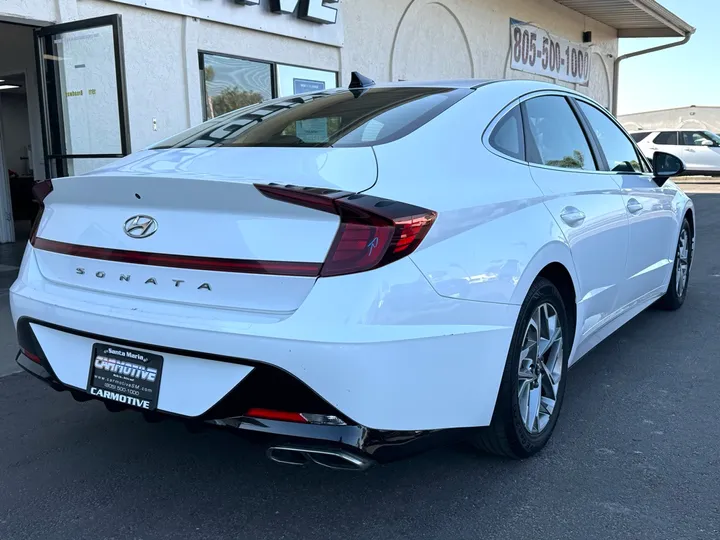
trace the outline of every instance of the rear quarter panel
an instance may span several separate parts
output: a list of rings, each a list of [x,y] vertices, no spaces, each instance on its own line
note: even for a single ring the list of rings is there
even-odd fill
[[[375,147],[379,168],[378,183],[370,190],[373,194],[422,206],[438,212],[438,219],[419,248],[411,257],[439,295],[464,300],[511,304],[521,304],[538,273],[549,263],[559,262],[566,267],[577,284],[570,250],[560,229],[544,205],[542,192],[533,181],[527,165],[492,153],[482,144],[483,133],[499,111],[514,101],[502,82],[481,88],[418,130],[395,142]]]

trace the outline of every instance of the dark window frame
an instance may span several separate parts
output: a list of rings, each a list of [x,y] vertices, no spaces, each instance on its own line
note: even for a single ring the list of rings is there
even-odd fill
[[[495,150],[504,156],[524,162],[526,162],[525,125],[522,112],[521,103],[513,107],[503,115],[495,124],[488,138],[488,144]],[[511,115],[517,115],[519,133],[518,134],[519,138],[518,143],[519,151],[518,155],[514,155],[506,150],[498,146],[494,141],[498,130],[501,126]]]
[[[111,159],[124,157],[132,153],[126,73],[122,17],[119,13],[41,27],[34,30],[34,49],[40,113],[42,152],[44,156],[46,178],[69,176],[68,161],[72,159]],[[63,151],[66,145],[64,132],[57,126],[51,126],[51,117],[59,117],[64,124],[62,116],[58,111],[61,106],[60,97],[57,93],[57,88],[48,89],[48,72],[44,56],[47,46],[52,44],[54,36],[66,33],[104,27],[111,26],[113,37],[113,53],[116,76],[116,87],[119,119],[120,153],[68,154]],[[55,162],[55,175],[52,171]],[[60,148],[60,152],[55,151]]]
[[[207,110],[206,103],[207,99],[205,75],[204,70],[204,55],[217,56],[232,59],[265,64],[270,67],[271,100],[278,98],[277,71],[277,66],[286,66],[327,72],[335,74],[336,87],[340,87],[340,74],[338,71],[328,70],[310,66],[280,62],[224,53],[203,49],[198,49],[198,67],[200,74],[203,122],[210,120],[207,116]]]
[[[520,105],[523,119],[523,127],[525,147],[525,161],[531,166],[537,166],[549,168],[562,171],[578,173],[591,173],[604,172],[598,159],[601,155],[603,162],[605,158],[602,153],[596,154],[595,142],[594,138],[589,137],[583,123],[576,110],[576,106],[572,103],[570,95],[555,93],[543,93],[539,95],[532,95],[522,101]],[[585,139],[595,166],[594,170],[558,167],[544,164],[540,156],[539,150],[532,134],[529,123],[529,116],[526,105],[529,101],[543,97],[559,97],[565,101],[573,114]],[[531,153],[533,157],[528,157]],[[538,161],[532,161],[533,158]]]

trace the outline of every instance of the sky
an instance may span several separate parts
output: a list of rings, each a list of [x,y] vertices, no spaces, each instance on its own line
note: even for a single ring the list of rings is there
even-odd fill
[[[624,60],[620,64],[620,85],[618,99],[618,114],[622,114],[693,105],[720,105],[720,0],[656,0],[696,29],[696,31],[687,44],[667,50]],[[675,41],[680,38],[636,38],[620,40],[619,55]]]

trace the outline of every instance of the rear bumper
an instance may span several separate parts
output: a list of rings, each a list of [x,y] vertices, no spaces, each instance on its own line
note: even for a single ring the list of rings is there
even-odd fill
[[[290,443],[299,447],[343,449],[378,462],[389,462],[409,456],[439,445],[467,438],[472,429],[460,429],[417,431],[394,431],[376,430],[352,423],[350,419],[344,418],[348,425],[332,425],[304,424],[243,416],[252,401],[247,394],[258,396],[265,394],[265,404],[269,407],[283,408],[284,404],[272,399],[286,399],[288,404],[295,398],[294,406],[305,407],[315,399],[320,407],[314,409],[329,414],[341,414],[315,395],[299,381],[294,380],[295,393],[291,396],[274,393],[271,387],[261,384],[253,384],[249,381],[236,387],[213,408],[201,416],[192,418],[179,416],[163,412],[141,412],[148,421],[174,420],[184,422],[190,431],[197,432],[209,427],[223,428],[246,434],[252,433],[264,436],[268,445]],[[92,400],[104,402],[110,411],[140,410],[92,396],[81,389],[69,387],[58,380],[44,353],[34,338],[29,319],[19,321],[19,337],[23,349],[16,355],[16,362],[22,369],[59,392],[70,392],[76,400],[81,402]],[[22,352],[29,349],[37,357],[34,361]],[[294,384],[285,380],[284,389]],[[273,372],[270,377],[280,375]]]
[[[27,324],[44,353],[52,382],[83,393],[87,386],[92,345],[97,342],[128,346],[164,355],[165,361],[158,402],[159,411],[186,418],[219,420],[243,414],[239,407],[218,413],[218,407],[253,393],[254,381],[269,369],[295,380],[331,410],[362,429],[387,432],[428,432],[451,428],[471,428],[489,425],[519,306],[450,299],[437,295],[411,261],[403,260],[368,273],[319,280],[301,307],[278,322],[262,323],[256,313],[251,320],[243,320],[243,312],[164,304],[140,299],[100,293],[55,284],[42,276],[35,262],[32,248],[28,248],[18,279],[10,290],[11,313],[20,333]]]

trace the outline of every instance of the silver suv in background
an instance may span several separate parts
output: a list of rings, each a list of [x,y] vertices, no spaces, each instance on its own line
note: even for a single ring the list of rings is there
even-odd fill
[[[687,172],[691,174],[708,174],[715,175],[720,174],[720,136],[710,131],[694,129],[680,129],[674,130],[635,131],[630,134],[645,155],[651,160],[653,155],[656,151],[665,152],[676,156],[683,160],[686,165]]]

